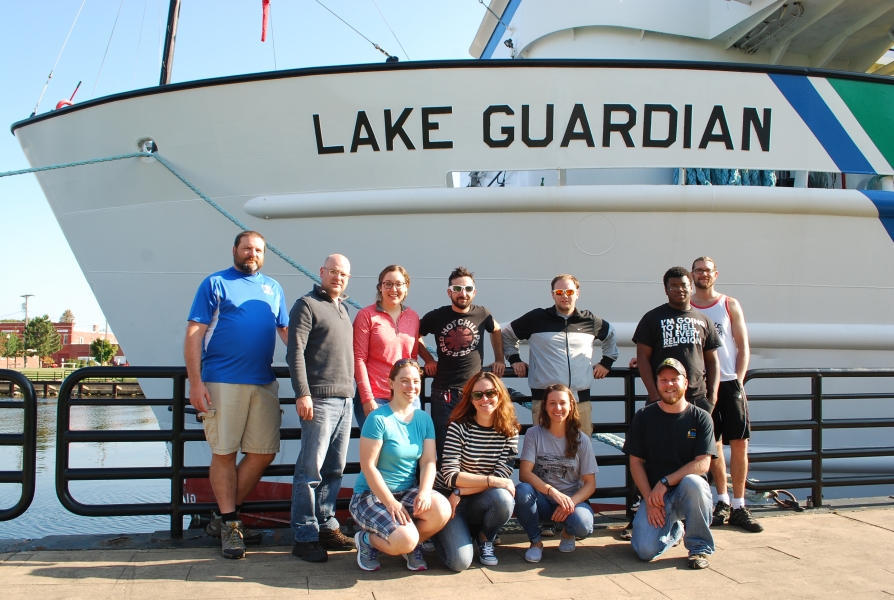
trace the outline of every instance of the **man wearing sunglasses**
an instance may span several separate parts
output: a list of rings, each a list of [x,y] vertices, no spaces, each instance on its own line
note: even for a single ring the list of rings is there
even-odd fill
[[[290,313],[287,359],[302,430],[301,447],[296,463],[292,492],[291,525],[295,535],[292,554],[308,562],[323,562],[327,560],[327,550],[348,550],[354,548],[353,540],[342,534],[335,516],[336,501],[346,463],[353,413],[354,377],[353,344],[353,327],[344,302],[348,298],[343,293],[350,279],[350,263],[346,257],[336,254],[328,257],[320,269],[321,283],[296,301]]]
[[[581,420],[581,430],[589,436],[593,432],[590,399],[592,379],[603,379],[618,356],[614,330],[610,323],[587,310],[579,310],[575,305],[580,295],[580,282],[571,274],[561,274],[552,279],[551,290],[554,306],[535,309],[513,321],[503,329],[503,344],[507,358],[518,378],[528,376],[532,394],[532,416],[534,424],[538,424],[544,389],[553,384],[564,384],[576,394]],[[519,352],[519,340],[529,340],[529,365],[522,361]],[[597,342],[601,342],[601,360],[592,366],[593,347]]]
[[[473,273],[462,267],[456,267],[449,276],[447,294],[451,301],[449,305],[430,311],[420,320],[420,342],[425,335],[433,334],[436,340],[437,360],[427,361],[424,366],[427,375],[433,378],[431,393],[432,413],[435,429],[438,460],[442,456],[450,415],[459,402],[462,388],[469,379],[481,370],[484,357],[483,331],[489,332],[495,360],[491,366],[493,373],[499,377],[503,375],[505,367],[500,327],[486,307],[472,304],[476,291]]]

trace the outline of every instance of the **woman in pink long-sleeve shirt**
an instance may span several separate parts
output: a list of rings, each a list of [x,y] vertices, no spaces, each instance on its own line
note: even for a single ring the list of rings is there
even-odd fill
[[[355,374],[360,402],[360,411],[355,405],[355,416],[361,429],[368,414],[389,401],[391,394],[388,378],[389,371],[395,362],[405,358],[416,359],[418,354],[419,326],[419,316],[415,311],[403,304],[409,291],[410,278],[406,270],[398,265],[389,265],[380,274],[378,280],[376,302],[360,310],[354,321],[354,358]],[[419,409],[419,399],[415,404]],[[428,358],[425,351],[423,358]]]

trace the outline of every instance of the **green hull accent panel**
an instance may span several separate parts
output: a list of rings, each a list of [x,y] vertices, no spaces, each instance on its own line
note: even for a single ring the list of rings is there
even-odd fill
[[[894,85],[890,84],[829,78],[828,81],[840,96],[873,142],[890,165],[894,166]]]

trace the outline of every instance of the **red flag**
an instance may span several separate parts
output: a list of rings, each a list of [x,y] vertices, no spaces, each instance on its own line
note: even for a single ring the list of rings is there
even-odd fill
[[[262,0],[263,19],[262,24],[262,28],[261,41],[264,42],[266,41],[267,28],[268,24],[270,5],[270,0]]]

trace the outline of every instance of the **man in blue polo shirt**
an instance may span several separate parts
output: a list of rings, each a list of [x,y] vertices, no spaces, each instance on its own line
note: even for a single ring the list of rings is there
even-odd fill
[[[220,536],[224,558],[244,558],[246,543],[260,543],[261,534],[244,530],[238,514],[241,503],[254,488],[279,450],[281,418],[277,383],[271,365],[278,335],[286,344],[289,319],[283,290],[275,280],[259,273],[264,261],[266,241],[260,233],[245,230],[236,237],[232,251],[234,265],[228,269],[212,274],[201,283],[190,311],[184,347],[184,354],[190,385],[190,402],[199,413],[212,454],[209,477],[219,508],[206,530],[209,535]],[[237,464],[237,453],[240,449],[246,456]]]

